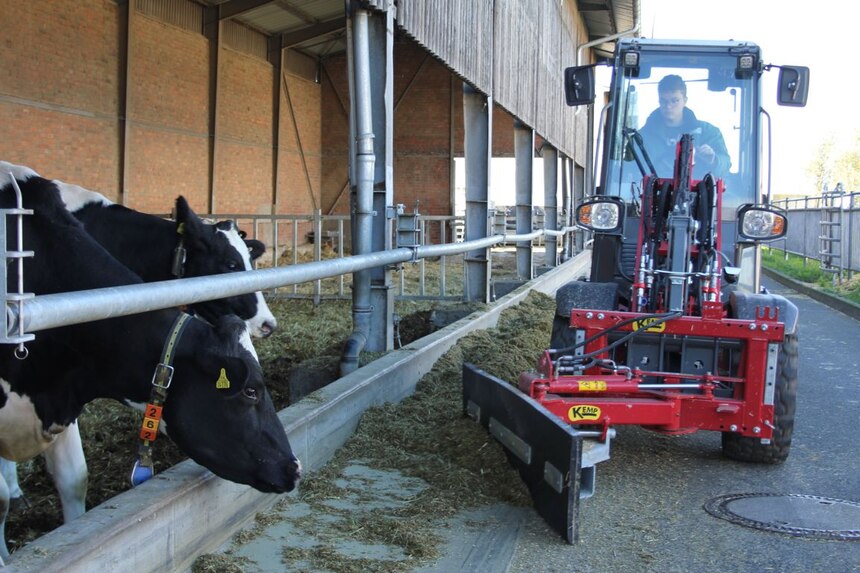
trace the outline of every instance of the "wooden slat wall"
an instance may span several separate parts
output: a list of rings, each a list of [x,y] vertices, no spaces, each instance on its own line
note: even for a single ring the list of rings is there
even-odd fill
[[[228,19],[224,24],[222,34],[224,44],[232,49],[243,52],[247,54],[255,56],[263,60],[267,59],[267,37],[261,33],[251,29],[240,23]]]
[[[136,10],[160,20],[193,32],[202,33],[203,19],[203,7],[189,0],[133,0]]]
[[[480,91],[488,94],[492,93],[493,11],[494,0],[400,0],[396,14],[397,23],[420,44]]]
[[[494,101],[567,155],[573,157],[577,139],[584,135],[575,133],[574,110],[564,104],[563,83],[563,69],[574,64],[577,45],[587,40],[574,1],[541,0],[400,0],[396,12],[397,23],[419,43],[477,89],[492,96]]]

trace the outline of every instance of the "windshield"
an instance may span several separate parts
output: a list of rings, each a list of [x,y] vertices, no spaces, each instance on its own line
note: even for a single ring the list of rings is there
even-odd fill
[[[606,130],[604,193],[626,197],[638,192],[635,186],[643,177],[628,146],[629,138],[638,135],[658,177],[673,178],[676,145],[682,134],[692,134],[695,149],[693,179],[699,180],[709,173],[724,180],[726,190],[722,198],[723,218],[735,218],[735,210],[739,204],[755,202],[757,182],[755,146],[757,125],[755,83],[757,78],[738,79],[734,76],[738,57],[725,53],[650,53],[642,51],[638,77],[616,75],[613,81],[614,101],[608,112]]]

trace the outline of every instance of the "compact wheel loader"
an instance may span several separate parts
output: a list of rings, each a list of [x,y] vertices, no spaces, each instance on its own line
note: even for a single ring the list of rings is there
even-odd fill
[[[778,67],[777,100],[780,105],[805,106],[809,75],[807,67],[764,65],[759,47],[749,42],[692,42],[627,39],[617,41],[608,103],[600,117],[598,148],[602,157],[597,188],[576,209],[576,224],[591,236],[592,259],[589,279],[571,282],[559,289],[550,345],[532,371],[523,373],[515,383],[497,379],[467,364],[463,371],[464,410],[501,442],[532,493],[537,511],[571,544],[578,538],[578,501],[593,494],[597,463],[609,459],[610,443],[619,424],[637,425],[665,434],[685,434],[703,430],[721,432],[724,456],[748,462],[779,463],[789,456],[794,421],[798,357],[798,310],[788,299],[767,291],[760,283],[760,244],[783,237],[788,227],[785,215],[770,205],[769,180],[762,186],[763,154],[769,152],[769,138],[763,138],[762,76]],[[566,103],[585,106],[594,102],[595,66],[579,66],[565,71]],[[679,132],[651,127],[665,107],[687,107]]]

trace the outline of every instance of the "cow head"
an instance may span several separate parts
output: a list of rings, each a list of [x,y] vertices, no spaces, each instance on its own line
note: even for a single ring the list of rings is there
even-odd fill
[[[292,490],[301,476],[301,465],[293,453],[283,426],[278,418],[269,393],[263,382],[260,366],[252,352],[245,324],[235,316],[220,317],[214,328],[195,320],[196,329],[183,335],[174,363],[174,375],[163,411],[166,432],[179,447],[194,460],[224,479],[249,485],[260,491],[279,493]],[[200,345],[199,333],[207,330],[216,339]]]
[[[182,234],[186,255],[183,276],[188,277],[252,270],[252,261],[264,253],[265,247],[260,241],[244,239],[233,221],[224,221],[213,224],[206,223],[191,209],[184,197],[180,196],[176,201],[176,214],[177,232]],[[260,292],[256,292],[195,304],[193,309],[209,322],[214,322],[218,317],[232,313],[247,321],[252,336],[260,338],[269,336],[277,326],[277,321]]]

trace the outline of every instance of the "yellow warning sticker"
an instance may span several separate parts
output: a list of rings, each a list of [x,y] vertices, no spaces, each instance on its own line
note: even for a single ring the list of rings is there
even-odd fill
[[[646,332],[664,332],[666,327],[666,323],[664,322],[651,326],[650,325],[660,319],[656,318],[647,318],[640,321],[634,321],[632,324],[634,330],[639,330],[644,328]]]
[[[216,383],[216,389],[230,389],[230,382],[227,377],[225,369],[221,368],[219,377]]]
[[[598,420],[601,415],[601,410],[599,407],[590,405],[574,405],[568,410],[568,419],[573,422]]]
[[[602,380],[582,380],[578,382],[578,387],[579,391],[584,392],[601,392],[606,390],[607,386],[606,382]]]

